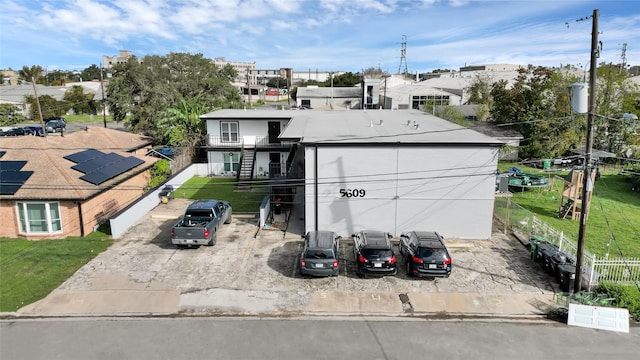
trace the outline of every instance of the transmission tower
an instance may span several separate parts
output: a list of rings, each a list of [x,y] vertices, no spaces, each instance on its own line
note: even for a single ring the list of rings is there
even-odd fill
[[[627,43],[623,43],[622,46],[621,56],[620,73],[624,72],[626,70],[627,62],[626,55]]]
[[[400,64],[398,70],[398,74],[403,74],[406,76],[408,73],[406,58],[406,35],[402,35],[402,42],[401,55]]]

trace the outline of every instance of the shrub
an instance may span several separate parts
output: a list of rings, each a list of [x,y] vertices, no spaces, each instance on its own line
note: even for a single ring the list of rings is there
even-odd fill
[[[608,297],[616,299],[615,306],[619,308],[624,308],[628,309],[631,318],[636,321],[640,321],[640,289],[635,286],[603,283],[594,290],[598,293],[606,294]]]
[[[152,189],[158,186],[167,180],[171,172],[170,168],[170,164],[168,160],[163,159],[156,162],[151,170],[151,178],[148,184],[148,188]]]

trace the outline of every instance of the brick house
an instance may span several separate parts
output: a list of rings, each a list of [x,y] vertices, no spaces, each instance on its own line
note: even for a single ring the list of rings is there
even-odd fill
[[[143,194],[150,177],[149,170],[158,159],[144,156],[151,144],[151,139],[140,135],[99,127],[89,127],[82,130],[60,136],[37,137],[33,136],[6,137],[0,138],[0,237],[20,237],[29,239],[58,238],[69,236],[85,236],[115,213],[132,203]]]

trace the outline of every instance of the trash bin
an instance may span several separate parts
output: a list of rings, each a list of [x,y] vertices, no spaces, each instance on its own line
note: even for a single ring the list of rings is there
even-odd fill
[[[541,266],[545,272],[549,275],[554,275],[554,270],[552,266],[552,258],[559,250],[555,245],[549,244],[551,246],[545,246],[542,250],[542,255],[540,259],[541,263]]]
[[[530,240],[531,260],[537,263],[540,259],[538,254],[538,250],[539,244],[544,243],[548,243],[545,238],[537,235],[533,235]]]
[[[551,159],[542,159],[542,168],[546,170],[550,169],[551,165]]]
[[[545,266],[546,258],[547,253],[553,250],[557,252],[557,247],[553,244],[546,242],[539,242],[537,245],[537,258],[543,270],[545,270]]]
[[[558,265],[558,269],[560,276],[560,280],[559,282],[560,286],[560,290],[564,292],[573,292],[575,285],[575,278],[576,266],[572,264],[562,264]]]
[[[558,283],[560,282],[560,274],[558,269],[560,265],[571,264],[572,262],[568,255],[562,251],[558,251],[550,257],[550,275],[553,276]]]

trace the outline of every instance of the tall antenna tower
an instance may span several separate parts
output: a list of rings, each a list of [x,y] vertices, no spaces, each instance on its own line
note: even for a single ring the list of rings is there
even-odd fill
[[[403,74],[406,76],[408,73],[406,58],[406,35],[402,35],[402,42],[401,55],[400,64],[398,70],[398,74]]]
[[[621,56],[620,73],[624,72],[626,70],[627,62],[626,55],[627,43],[623,43],[622,46]]]

